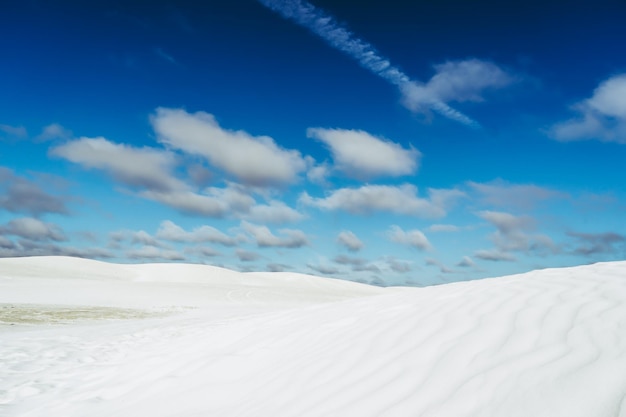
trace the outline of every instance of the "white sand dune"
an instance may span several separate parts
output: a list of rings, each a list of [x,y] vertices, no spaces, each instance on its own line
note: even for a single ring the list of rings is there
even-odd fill
[[[91,317],[52,324],[0,323],[0,416],[92,417],[129,416],[294,416],[371,416],[626,417],[626,262],[597,264],[583,267],[537,271],[521,275],[431,287],[384,289],[348,282],[295,274],[244,274],[208,266],[180,265],[117,265],[67,258],[0,259],[0,304],[5,307],[34,306],[42,310],[60,308],[69,309],[112,308],[100,321]],[[115,308],[160,314],[113,320]]]

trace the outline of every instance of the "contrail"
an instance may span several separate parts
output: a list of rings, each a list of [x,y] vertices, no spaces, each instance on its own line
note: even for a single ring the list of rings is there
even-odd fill
[[[413,81],[399,69],[391,64],[388,59],[381,56],[373,45],[354,36],[352,32],[341,26],[334,18],[305,0],[257,0],[262,4],[270,9],[308,29],[326,41],[332,46],[352,57],[363,67],[401,89],[410,84],[420,85],[420,83]],[[477,127],[478,123],[439,100],[428,99],[424,101],[431,109],[446,117],[472,127]]]

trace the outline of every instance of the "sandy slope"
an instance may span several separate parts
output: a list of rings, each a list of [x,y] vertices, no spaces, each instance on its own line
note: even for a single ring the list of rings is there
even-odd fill
[[[26,260],[0,259],[0,302],[131,307],[154,310],[185,306],[195,309],[164,316],[113,321],[86,321],[62,325],[1,326],[0,336],[0,416],[304,416],[517,416],[626,417],[626,262],[541,271],[522,275],[418,289],[385,290],[347,282],[290,274],[242,274],[211,267],[180,265],[119,266],[65,258],[39,258]]]

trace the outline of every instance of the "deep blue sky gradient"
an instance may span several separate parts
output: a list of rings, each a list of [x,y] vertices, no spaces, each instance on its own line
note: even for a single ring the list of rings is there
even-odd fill
[[[0,211],[0,234],[17,246],[2,253],[7,256],[64,252],[62,248],[103,248],[115,262],[156,261],[160,258],[131,259],[126,255],[138,243],[112,246],[109,233],[122,230],[155,233],[161,221],[170,220],[187,230],[206,225],[234,234],[241,233],[241,219],[190,216],[140,196],[106,172],[81,166],[53,155],[50,149],[83,137],[99,137],[131,147],[164,149],[157,141],[149,119],[158,107],[212,113],[223,128],[270,136],[280,147],[296,150],[320,163],[334,164],[332,156],[323,144],[306,136],[307,127],[358,129],[421,152],[420,167],[413,176],[359,179],[335,173],[326,188],[308,182],[303,174],[296,184],[265,191],[307,216],[297,223],[267,226],[275,233],[281,228],[298,229],[310,237],[310,244],[299,248],[258,248],[249,237],[237,247],[219,248],[221,255],[209,258],[186,254],[185,261],[213,263],[241,269],[265,270],[271,263],[283,263],[288,270],[313,273],[317,264],[340,268],[333,276],[370,282],[428,284],[517,272],[539,267],[571,265],[626,257],[626,173],[626,138],[607,143],[592,137],[570,142],[556,140],[549,132],[555,125],[577,116],[572,106],[591,97],[600,83],[626,72],[626,5],[623,1],[431,2],[314,1],[314,5],[325,11],[414,80],[425,82],[435,74],[434,65],[471,59],[494,63],[515,80],[507,87],[483,91],[481,102],[451,102],[453,107],[478,121],[483,128],[473,129],[434,113],[413,113],[402,105],[400,91],[304,28],[253,1],[155,1],[0,1],[0,126],[26,129],[26,136],[0,129],[0,165],[66,201],[70,214]],[[413,183],[424,198],[428,188],[460,189],[466,194],[443,218],[433,219],[379,212],[364,216],[303,206],[298,197],[304,192],[320,198],[342,188],[376,184],[394,186]],[[475,258],[476,251],[493,247],[494,226],[479,215],[486,210],[533,218],[534,225],[522,233],[548,235],[556,246],[552,253],[515,252],[516,261],[492,261]],[[468,182],[533,186],[553,192],[553,197],[527,207],[494,205],[474,190]],[[7,225],[12,219],[31,217],[64,230],[68,240],[59,243],[33,239],[41,248],[28,251]],[[433,248],[421,250],[389,241],[387,230],[393,225],[425,233]],[[352,230],[366,245],[359,253],[347,253],[335,240],[341,230]],[[581,243],[574,233],[602,235],[612,243],[586,254],[577,251]],[[379,270],[355,271],[332,260],[339,254],[357,257]],[[56,123],[73,132],[71,137],[38,140],[43,127]],[[411,271],[400,273],[387,269],[389,256],[410,264]],[[256,262],[241,262],[234,253],[237,248],[260,254]],[[210,186],[222,187],[233,178],[214,170]],[[179,177],[199,158],[180,155]],[[457,225],[459,232],[428,232],[433,224]],[[471,269],[453,267],[465,255],[476,263]],[[158,249],[185,252],[182,244],[164,242]],[[41,178],[42,172],[67,181],[61,187]],[[456,271],[450,272],[433,266],[433,259]],[[57,252],[42,247],[44,243],[59,246]]]

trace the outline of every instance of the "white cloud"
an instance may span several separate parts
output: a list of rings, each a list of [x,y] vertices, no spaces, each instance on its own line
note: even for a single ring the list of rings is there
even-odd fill
[[[139,244],[158,247],[164,246],[157,239],[146,232],[142,230],[130,233],[130,239],[132,244]]]
[[[354,34],[337,22],[335,18],[306,1],[302,0],[295,2],[286,2],[282,0],[258,0],[265,6],[279,13],[285,18],[289,19],[310,30],[324,40],[331,46],[345,53],[357,61],[360,65],[403,91],[406,86],[419,85],[417,82],[411,81],[409,77],[396,67],[391,64],[389,60],[380,55],[372,45],[361,39],[357,38]],[[451,119],[467,125],[477,125],[472,119],[453,109],[433,95],[423,98],[418,95],[412,98],[414,103],[418,101],[435,111]],[[447,69],[447,72],[456,73],[462,72],[459,70]],[[466,68],[467,75],[474,75],[470,70]],[[475,77],[472,81],[477,82],[482,79]],[[410,109],[416,106],[406,106]]]
[[[175,155],[170,152],[147,147],[139,148],[113,143],[102,137],[94,138],[83,137],[51,149],[51,155],[63,158],[87,168],[101,169],[107,172],[117,180],[127,185],[135,187],[143,187],[156,192],[170,192],[174,190],[184,190],[188,187],[173,176],[172,171],[177,163]]]
[[[463,257],[456,265],[456,266],[466,268],[475,266],[475,262],[468,256],[463,256]]]
[[[59,124],[54,123],[44,127],[41,134],[38,135],[34,140],[41,141],[47,141],[57,139],[61,139],[68,140],[73,137],[73,133]]]
[[[260,225],[256,225],[245,221],[241,222],[241,228],[247,233],[252,236],[259,247],[271,247],[298,248],[310,244],[305,233],[300,230],[290,229],[280,229],[279,232],[281,236],[277,236],[272,233],[268,227]]]
[[[509,213],[490,211],[483,211],[478,213],[478,215],[496,227],[497,231],[491,235],[491,239],[498,250],[498,254],[514,251],[523,252],[542,256],[551,253],[557,253],[559,249],[549,236],[538,234],[531,234],[527,232],[534,230],[535,226],[535,220],[528,216],[515,216]]]
[[[308,263],[306,266],[312,270],[318,273],[325,275],[334,275],[342,273],[342,271],[338,268],[334,266],[323,264],[324,263],[316,264]]]
[[[35,241],[43,241],[47,240],[60,241],[68,240],[62,231],[58,226],[51,223],[44,223],[43,221],[33,218],[18,218],[10,220],[6,225],[0,227],[0,234],[12,235]]]
[[[619,253],[621,248],[622,253],[626,253],[626,236],[614,232],[594,233],[568,232],[567,234],[577,240],[577,247],[571,252],[577,255],[590,256],[608,254]]]
[[[188,247],[184,249],[185,253],[202,257],[212,257],[216,256],[221,255],[221,253],[213,248],[206,246],[197,246],[195,247]]]
[[[340,232],[337,238],[337,242],[349,250],[349,251],[356,252],[363,248],[364,246],[363,242],[356,236],[353,232],[344,230],[345,231]]]
[[[0,249],[15,249],[16,247],[15,243],[5,237],[0,235]]]
[[[457,272],[453,270],[447,266],[442,262],[436,259],[432,258],[426,258],[425,262],[427,266],[435,266],[439,268],[440,272],[444,274],[449,274]]]
[[[204,225],[196,228],[191,231],[187,231],[173,222],[168,220],[166,220],[161,223],[155,237],[159,239],[175,242],[196,243],[215,243],[227,246],[233,246],[240,242],[241,238],[229,236],[225,234],[217,229],[207,225]]]
[[[0,132],[4,133],[9,136],[22,139],[28,137],[28,134],[26,128],[22,126],[13,126],[4,124],[0,124]]]
[[[457,232],[461,230],[458,226],[447,224],[434,224],[430,226],[429,226],[428,230],[432,232]]]
[[[268,136],[255,137],[243,131],[234,131],[221,128],[213,115],[203,112],[189,113],[180,109],[159,108],[151,118],[151,122],[160,142],[166,145],[193,155],[199,155],[205,157],[211,165],[222,170],[247,184],[260,186],[285,184],[294,182],[300,173],[306,169],[307,165],[305,160],[298,151],[282,149]]]
[[[424,199],[417,196],[417,188],[409,183],[400,186],[366,185],[359,188],[344,188],[336,190],[325,198],[314,198],[304,192],[299,199],[300,203],[324,210],[342,210],[354,214],[368,214],[381,211],[420,217],[432,218],[443,217],[456,200],[465,195],[461,191],[452,189],[446,190],[429,189],[429,199]]]
[[[86,258],[100,258],[105,259],[114,257],[114,253],[102,248],[86,248],[84,247],[78,248],[59,245],[51,242],[47,242],[28,240],[22,240],[16,245],[10,248],[4,248],[0,246],[0,257],[33,256],[68,256]]]
[[[484,260],[493,261],[497,262],[500,261],[516,261],[516,257],[514,255],[497,250],[479,250],[474,253],[474,257]]]
[[[330,174],[330,168],[326,163],[314,166],[307,171],[307,179],[311,182],[318,185],[323,186],[328,186],[329,184],[327,178]]]
[[[492,239],[497,247],[503,251],[523,251],[529,249],[529,235],[523,231],[534,228],[534,220],[528,216],[515,216],[508,213],[489,211],[482,211],[478,215],[489,222],[497,228],[497,231],[492,235]]]
[[[36,216],[47,213],[68,214],[69,211],[66,205],[66,199],[59,196],[54,196],[43,190],[41,186],[25,178],[15,175],[13,171],[4,167],[0,167],[0,191],[5,194],[0,196],[0,208],[14,213],[25,213]],[[45,181],[49,192],[51,181]]]
[[[411,271],[412,269],[410,262],[396,259],[392,257],[388,257],[387,256],[386,261],[390,269],[395,272],[400,273],[406,273]]]
[[[483,203],[494,206],[518,208],[524,210],[528,210],[532,208],[539,202],[554,199],[564,198],[569,197],[567,193],[562,192],[530,184],[513,184],[499,179],[486,183],[478,183],[470,181],[467,183],[472,189],[480,194]]]
[[[387,232],[387,237],[393,242],[413,247],[420,250],[428,250],[432,249],[432,246],[422,231],[414,229],[414,230],[403,231],[399,226],[393,225]]]
[[[580,114],[578,118],[571,119],[553,126],[549,133],[555,139],[561,141],[570,141],[594,139],[604,141],[626,144],[626,74],[618,74],[604,81],[594,90],[592,97],[575,104],[572,108]]]
[[[261,258],[261,255],[255,252],[245,250],[241,249],[237,249],[235,253],[239,260],[243,262],[250,262],[255,261]]]
[[[129,259],[142,260],[146,259],[149,260],[182,261],[186,259],[185,256],[177,251],[173,250],[160,249],[153,246],[147,246],[140,248],[136,249],[132,249],[126,252],[126,255]]]
[[[232,214],[227,203],[215,197],[198,194],[190,191],[175,191],[171,192],[153,191],[142,191],[138,195],[151,200],[156,201],[171,207],[185,214],[197,215],[218,218],[222,218]]]
[[[459,102],[469,101],[480,102],[484,100],[482,95],[485,90],[503,88],[513,83],[515,79],[493,63],[476,59],[470,59],[461,61],[450,61],[434,66],[436,73],[426,84],[408,83],[403,86],[404,104],[413,111],[423,112],[429,108],[434,101],[450,102],[454,101]]]
[[[248,212],[240,217],[254,222],[265,223],[272,223],[277,224],[301,221],[305,216],[301,213],[280,201],[273,200],[266,204],[258,204],[251,207]]]
[[[324,142],[331,151],[336,168],[350,177],[359,179],[386,176],[395,177],[414,174],[418,167],[420,152],[412,148],[408,149],[404,148],[398,144],[382,138],[376,137],[364,131],[357,130],[310,128],[307,131],[307,136]]]

